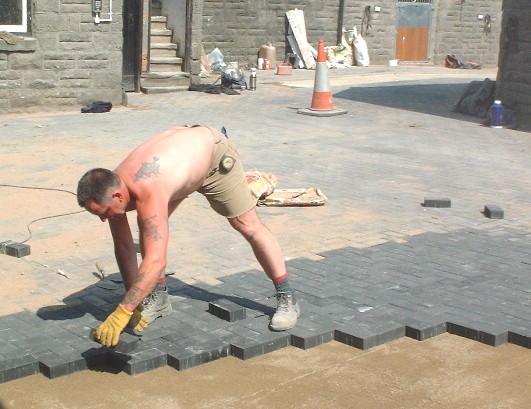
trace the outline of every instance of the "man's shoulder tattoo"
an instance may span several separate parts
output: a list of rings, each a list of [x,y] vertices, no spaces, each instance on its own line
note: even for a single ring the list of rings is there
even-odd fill
[[[160,166],[158,162],[160,158],[155,156],[152,163],[143,162],[139,170],[135,175],[134,183],[140,180],[146,180],[150,178],[154,175],[158,175],[160,174],[159,170]]]

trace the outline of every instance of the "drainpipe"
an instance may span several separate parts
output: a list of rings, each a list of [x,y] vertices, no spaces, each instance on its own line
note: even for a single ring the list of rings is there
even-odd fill
[[[339,5],[338,15],[337,36],[337,40],[336,45],[342,44],[341,43],[343,34],[344,18],[345,0],[340,0]]]

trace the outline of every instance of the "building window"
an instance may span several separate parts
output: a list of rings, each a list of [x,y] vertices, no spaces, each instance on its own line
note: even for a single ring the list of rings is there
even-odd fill
[[[18,33],[24,33],[28,32],[28,0],[0,0],[0,31],[4,31]]]

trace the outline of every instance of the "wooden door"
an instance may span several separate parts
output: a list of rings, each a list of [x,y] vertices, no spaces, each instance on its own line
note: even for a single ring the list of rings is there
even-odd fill
[[[423,62],[428,61],[429,57],[430,35],[433,7],[433,0],[398,0],[396,43],[395,58],[402,61]]]

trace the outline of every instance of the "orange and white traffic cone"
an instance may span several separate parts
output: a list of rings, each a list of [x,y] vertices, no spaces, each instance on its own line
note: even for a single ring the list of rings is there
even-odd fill
[[[298,113],[316,116],[332,116],[346,113],[346,110],[335,109],[334,107],[330,83],[328,76],[328,68],[326,56],[324,49],[324,40],[319,40],[314,86],[311,107],[304,109],[299,109]]]

